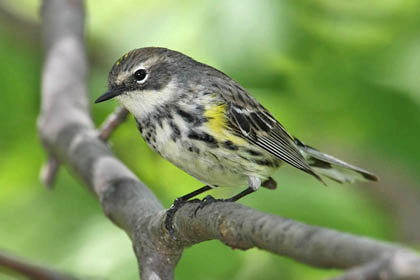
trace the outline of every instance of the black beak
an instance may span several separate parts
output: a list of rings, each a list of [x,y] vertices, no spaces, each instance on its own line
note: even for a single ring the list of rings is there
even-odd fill
[[[107,91],[94,101],[96,102],[94,103],[99,103],[113,98],[114,97],[119,95],[123,93],[123,91],[124,90],[116,88],[118,89],[111,89]]]

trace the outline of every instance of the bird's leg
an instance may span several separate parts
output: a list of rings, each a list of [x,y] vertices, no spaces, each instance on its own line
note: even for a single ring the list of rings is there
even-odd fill
[[[248,187],[248,188],[235,195],[230,198],[224,200],[224,201],[229,202],[235,202],[249,194],[250,194],[256,191],[251,187]]]
[[[261,179],[257,177],[253,176],[249,176],[251,177],[248,177],[248,188],[241,192],[228,199],[225,199],[226,202],[234,202],[249,194],[254,192],[258,190],[258,189],[261,185]]]
[[[249,194],[254,192],[260,187],[261,183],[261,182],[260,178],[252,176],[251,175],[248,179],[248,188],[230,198],[226,199],[216,199],[209,195],[207,196],[202,200],[201,200],[199,205],[196,209],[194,213],[194,215],[196,215],[198,210],[202,209],[206,206],[215,202],[234,202]]]
[[[212,189],[213,188],[207,185],[194,191],[184,195],[176,199],[175,200],[173,204],[174,205],[184,202],[185,202],[194,197],[200,194]]]
[[[194,212],[194,216],[196,215],[198,211],[206,206],[211,204],[215,202],[235,202],[241,198],[251,193],[255,192],[255,190],[250,187],[248,187],[248,188],[244,190],[230,198],[226,199],[216,199],[210,195],[207,196],[203,198],[200,202],[200,203]]]
[[[173,204],[171,206],[166,212],[165,224],[165,228],[169,231],[170,235],[174,238],[174,234],[173,219],[176,212],[186,203],[190,201],[197,201],[196,199],[192,200],[189,200],[192,198],[198,195],[211,189],[213,188],[207,185],[190,193],[189,193],[174,200]]]

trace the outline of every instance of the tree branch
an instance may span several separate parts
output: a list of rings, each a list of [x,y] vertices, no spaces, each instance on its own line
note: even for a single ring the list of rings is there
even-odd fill
[[[99,129],[99,138],[103,140],[103,141],[107,141],[113,132],[121,123],[125,121],[127,117],[129,112],[124,108],[123,107],[119,107],[110,115],[109,115]]]
[[[60,164],[56,157],[51,154],[50,153],[48,160],[43,166],[41,169],[40,175],[40,179],[43,184],[49,189],[52,189],[60,166]]]
[[[420,268],[417,255],[410,253],[401,253],[399,252],[389,257],[385,256],[377,260],[349,270],[346,274],[335,278],[332,280],[385,280],[394,279],[415,280],[419,280]]]
[[[11,254],[0,251],[0,267],[3,267],[13,272],[18,273],[27,277],[30,279],[49,280],[77,280],[75,277],[58,272],[52,270],[48,268],[41,267],[41,266],[30,263],[28,261],[24,261],[16,257],[11,255]]]
[[[0,1],[0,21],[1,25],[11,32],[16,38],[18,38],[20,42],[24,42],[29,45],[33,47],[34,46],[39,47],[40,30],[38,25],[21,17],[19,17],[14,14],[7,9],[7,5],[4,2],[6,1]]]
[[[44,144],[48,152],[70,168],[76,176],[82,178],[86,185],[97,197],[105,214],[118,226],[125,230],[130,237],[137,257],[142,279],[173,279],[175,266],[180,258],[184,248],[206,240],[217,239],[232,247],[243,249],[256,247],[315,266],[330,268],[351,268],[368,266],[380,260],[385,260],[394,266],[408,255],[411,262],[403,262],[410,269],[396,271],[395,277],[389,279],[405,279],[405,272],[420,279],[420,272],[413,268],[420,267],[420,257],[407,249],[370,239],[312,226],[256,211],[236,203],[215,203],[200,209],[195,217],[196,203],[188,203],[176,213],[174,221],[176,240],[172,239],[164,227],[165,212],[161,204],[149,189],[120,161],[115,157],[96,132],[89,113],[90,104],[87,97],[86,82],[87,66],[83,36],[84,9],[82,0],[45,0],[43,7],[43,37],[46,51],[42,80],[42,101],[38,127]],[[379,277],[383,266],[375,266],[372,273]]]
[[[95,194],[100,201],[105,214],[116,224],[126,231],[132,239],[141,272],[142,279],[173,279],[174,268],[182,253],[182,248],[170,248],[172,244],[161,243],[158,238],[136,238],[134,232],[143,232],[148,233],[148,224],[152,216],[164,208],[146,186],[138,180],[134,174],[114,156],[107,146],[98,137],[89,113],[89,103],[86,86],[87,64],[83,35],[84,13],[83,0],[64,0],[60,1],[44,0],[42,10],[43,21],[42,29],[45,52],[45,58],[42,79],[42,91],[41,114],[38,120],[38,126],[43,143],[49,153],[57,157],[59,161],[68,165],[76,175],[80,177]]]

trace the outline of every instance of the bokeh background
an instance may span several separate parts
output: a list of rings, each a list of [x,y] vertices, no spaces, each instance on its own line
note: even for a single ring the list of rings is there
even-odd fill
[[[240,202],[251,207],[307,223],[403,244],[420,249],[420,148],[420,2],[413,0],[340,1],[336,0],[234,0],[192,1],[88,0],[86,38],[90,61],[89,92],[92,101],[106,89],[107,74],[114,61],[130,49],[147,46],[163,46],[183,52],[200,61],[220,69],[242,84],[266,106],[291,133],[313,146],[378,173],[382,180],[376,184],[342,185],[331,182],[325,187],[309,176],[290,167],[282,168],[275,176],[280,186],[275,192],[264,189]],[[2,0],[0,7],[0,248],[44,265],[88,279],[138,279],[138,269],[128,236],[104,217],[97,201],[68,170],[62,168],[53,191],[47,191],[38,179],[40,167],[45,160],[45,154],[38,138],[36,124],[40,101],[40,80],[43,54],[40,36],[39,0]],[[217,241],[210,241],[186,249],[176,271],[177,279],[324,279],[340,272],[311,268],[288,259],[255,249],[247,251],[233,250]],[[173,199],[202,185],[149,150],[136,129],[131,117],[112,137],[113,150],[153,191],[168,208]],[[99,125],[117,104],[112,102],[95,105],[92,103],[92,116]],[[228,196],[239,190],[233,189],[213,191],[214,196]],[[20,279],[15,275],[9,275],[0,269],[0,279]]]

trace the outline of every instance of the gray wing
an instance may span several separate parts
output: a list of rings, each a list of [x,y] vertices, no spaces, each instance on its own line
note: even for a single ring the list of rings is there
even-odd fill
[[[224,96],[228,105],[227,116],[230,128],[239,136],[256,145],[278,158],[299,169],[307,173],[312,175],[322,182],[322,180],[311,168],[299,150],[293,138],[284,128],[257,100],[251,96],[238,84],[234,84],[235,90]]]

